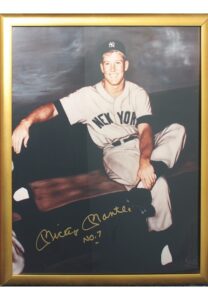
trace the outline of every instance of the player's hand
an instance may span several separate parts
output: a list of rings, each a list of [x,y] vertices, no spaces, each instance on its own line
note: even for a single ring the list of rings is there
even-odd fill
[[[138,172],[138,181],[142,181],[143,187],[150,190],[152,188],[156,181],[157,177],[154,171],[154,169],[152,165],[151,165],[149,161],[144,161],[146,162],[140,162],[140,166]]]
[[[12,145],[15,152],[15,153],[19,154],[21,151],[22,145],[23,143],[25,148],[26,148],[28,143],[29,137],[29,128],[30,126],[28,122],[24,120],[23,119],[15,129],[12,136]]]

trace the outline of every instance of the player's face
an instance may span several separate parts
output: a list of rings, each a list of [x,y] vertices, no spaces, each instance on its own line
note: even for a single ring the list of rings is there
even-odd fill
[[[129,64],[127,60],[125,60],[124,55],[120,52],[108,52],[103,55],[103,59],[100,65],[102,73],[103,73],[104,79],[105,80],[112,85],[119,85],[124,79],[124,75],[128,68]]]

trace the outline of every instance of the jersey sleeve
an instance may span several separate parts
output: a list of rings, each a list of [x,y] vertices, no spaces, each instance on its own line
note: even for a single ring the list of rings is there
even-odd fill
[[[151,125],[153,119],[151,106],[149,98],[149,96],[145,90],[141,89],[139,89],[136,95],[135,100],[135,111],[137,120],[136,125],[137,126],[142,123],[147,123]]]
[[[55,103],[56,108],[60,114],[63,114],[63,111],[67,117],[70,124],[72,125],[78,123],[85,123],[85,117],[84,100],[83,102],[84,95],[82,95],[82,91],[79,90],[73,93],[72,93],[65,97],[60,99],[57,103]]]

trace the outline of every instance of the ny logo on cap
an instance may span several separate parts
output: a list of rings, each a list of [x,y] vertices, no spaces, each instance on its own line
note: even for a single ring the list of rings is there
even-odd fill
[[[116,42],[113,41],[109,42],[108,46],[110,47],[108,48],[115,48],[115,43]]]

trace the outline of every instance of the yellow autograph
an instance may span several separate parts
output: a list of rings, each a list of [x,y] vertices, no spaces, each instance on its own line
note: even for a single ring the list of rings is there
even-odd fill
[[[119,206],[114,207],[112,210],[107,213],[104,213],[100,215],[98,213],[90,214],[85,218],[82,224],[82,230],[86,231],[89,230],[90,230],[100,225],[103,221],[107,221],[107,220],[116,216],[119,214],[129,213],[132,211],[130,207],[126,207],[124,204],[122,207],[117,207]]]
[[[77,237],[78,235],[79,229],[74,229],[71,227],[67,227],[62,231],[54,232],[54,233],[49,230],[45,229],[41,230],[37,237],[36,242],[36,249],[39,251],[41,251],[52,243],[56,240],[57,240],[68,237],[69,236],[73,236]]]
[[[43,250],[54,242],[61,239],[68,237],[78,237],[80,232],[80,230],[86,231],[91,230],[95,228],[101,224],[101,223],[120,215],[133,212],[131,208],[126,206],[127,205],[124,205],[120,207],[116,206],[111,210],[107,212],[102,214],[96,213],[90,214],[85,217],[81,225],[81,229],[79,228],[67,227],[62,230],[56,231],[58,232],[53,232],[50,230],[46,229],[42,229],[37,236],[35,245],[37,251],[41,251]],[[85,236],[83,239],[83,243],[94,240],[94,237],[89,236]],[[98,238],[102,237],[101,236],[101,231],[98,231]]]

